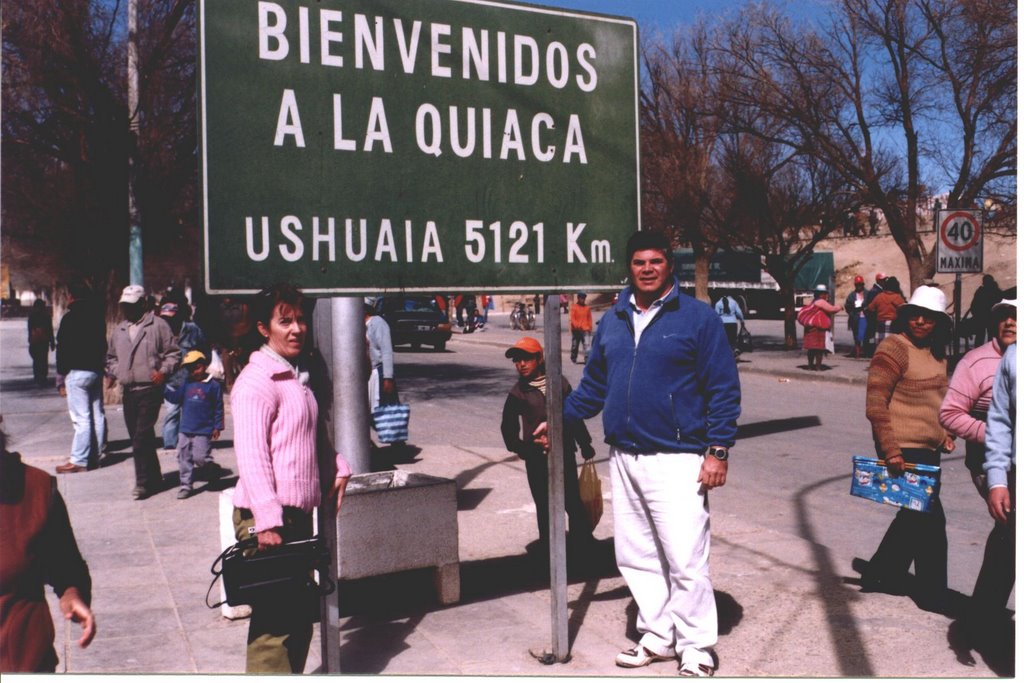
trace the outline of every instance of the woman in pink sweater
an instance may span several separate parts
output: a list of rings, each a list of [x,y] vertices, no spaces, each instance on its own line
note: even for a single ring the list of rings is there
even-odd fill
[[[259,551],[312,535],[312,510],[322,502],[318,457],[318,409],[302,359],[308,327],[304,317],[302,293],[290,285],[277,285],[260,293],[251,309],[256,328],[266,342],[251,357],[232,388],[231,401],[239,479],[233,498],[236,536],[240,541],[256,535]],[[302,673],[312,635],[313,594],[286,592],[252,607],[248,637],[246,673]],[[336,472],[329,493],[339,506],[351,472],[343,456],[335,454]]]

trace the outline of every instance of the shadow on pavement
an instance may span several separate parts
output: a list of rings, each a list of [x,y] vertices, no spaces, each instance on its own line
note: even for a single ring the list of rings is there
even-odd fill
[[[961,617],[950,623],[947,633],[949,646],[956,656],[958,662],[968,668],[978,665],[972,651],[976,652],[987,666],[1000,677],[1015,677],[1015,623],[1012,617],[1008,614],[981,619],[968,616]]]
[[[819,600],[828,607],[831,616],[829,620],[829,633],[839,666],[840,675],[848,677],[860,677],[873,676],[874,672],[866,643],[851,609],[852,594],[844,586],[843,578],[837,572],[829,549],[823,540],[817,538],[812,522],[807,500],[809,495],[817,489],[848,479],[847,474],[815,482],[801,489],[795,501],[802,539],[806,540],[813,556],[815,568],[813,573],[817,580]]]
[[[765,436],[771,434],[821,426],[822,422],[818,416],[798,416],[744,424],[738,426],[736,439],[744,439]]]

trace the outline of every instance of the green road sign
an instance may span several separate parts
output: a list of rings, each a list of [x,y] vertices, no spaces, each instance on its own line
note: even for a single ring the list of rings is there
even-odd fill
[[[216,293],[250,293],[278,280],[297,283],[309,293],[354,295],[400,290],[554,291],[616,287],[625,274],[622,253],[628,235],[639,228],[637,31],[634,20],[485,0],[323,0],[319,2],[200,0],[200,153],[207,290]]]

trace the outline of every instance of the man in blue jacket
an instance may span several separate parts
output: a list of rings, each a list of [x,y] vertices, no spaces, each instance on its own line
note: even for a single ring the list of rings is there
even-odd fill
[[[712,676],[716,667],[710,650],[717,641],[717,611],[709,573],[710,525],[707,491],[726,484],[728,449],[734,444],[740,408],[740,386],[735,362],[723,328],[713,308],[682,293],[672,271],[671,245],[663,234],[643,230],[630,237],[626,251],[631,284],[620,293],[617,304],[600,320],[580,386],[565,399],[564,419],[568,422],[592,417],[602,411],[606,441],[611,445],[609,466],[612,481],[616,562],[638,606],[637,630],[642,634],[639,644],[615,657],[617,666],[642,667],[653,662],[680,658],[679,675],[698,677]],[[539,441],[546,443],[546,424],[538,428]]]

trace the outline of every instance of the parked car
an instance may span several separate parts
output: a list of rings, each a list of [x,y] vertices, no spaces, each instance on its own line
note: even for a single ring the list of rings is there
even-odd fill
[[[441,310],[435,298],[430,296],[400,296],[396,297],[383,297],[377,301],[376,307],[390,327],[393,346],[409,344],[416,350],[424,345],[430,346],[436,351],[444,351],[452,333],[451,325],[445,312]]]

